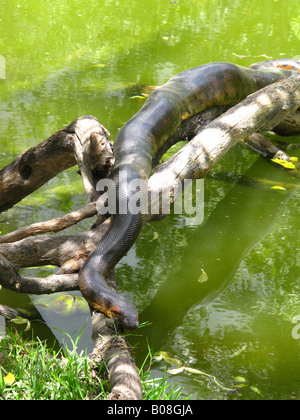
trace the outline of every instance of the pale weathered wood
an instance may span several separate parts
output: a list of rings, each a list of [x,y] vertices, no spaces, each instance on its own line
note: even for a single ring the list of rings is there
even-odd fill
[[[11,308],[5,305],[1,305],[0,303],[0,316],[4,317],[7,320],[11,320],[19,316],[19,312],[13,308]],[[2,338],[0,334],[0,342]],[[0,332],[1,334],[1,330]],[[1,359],[0,361],[1,363]]]
[[[119,323],[104,316],[98,312],[92,312],[92,320],[93,332],[92,337],[95,344],[93,351],[89,356],[90,362],[95,369],[102,365],[106,367],[105,370],[111,385],[111,391],[108,397],[111,400],[138,400],[142,399],[142,388],[140,376],[132,355],[132,350],[126,338],[122,336],[123,330]]]
[[[284,80],[275,83],[249,96],[244,100],[215,119],[204,128],[185,146],[165,163],[156,168],[155,172],[149,180],[149,208],[156,208],[159,203],[159,191],[174,191],[170,198],[173,203],[178,194],[178,184],[188,180],[203,178],[207,173],[224,155],[228,150],[244,138],[262,130],[271,130],[291,114],[296,112],[300,105],[300,75],[296,74]],[[151,215],[149,210],[145,223],[158,217]]]

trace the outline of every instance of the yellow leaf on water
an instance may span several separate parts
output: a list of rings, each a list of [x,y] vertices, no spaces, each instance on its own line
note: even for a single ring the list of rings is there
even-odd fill
[[[242,353],[247,349],[247,344],[244,345],[238,350],[231,355],[229,356],[232,357],[236,357],[240,355]]]
[[[14,375],[10,372],[9,371],[8,375],[7,375],[2,379],[4,379],[4,383],[9,386],[10,386],[14,383],[15,379]]]
[[[241,382],[242,383],[246,382],[246,379],[243,377],[238,376],[234,378],[237,382]]]
[[[134,95],[136,96],[131,96],[130,99],[135,99],[144,100],[147,98],[145,96],[139,95]]]
[[[184,371],[186,369],[183,367],[179,367],[181,368],[170,369],[166,372],[174,375],[175,375]]]
[[[185,370],[190,373],[195,374],[197,374],[211,377],[213,376],[197,369],[186,367],[185,366]]]
[[[250,386],[251,389],[258,394],[262,396],[261,392],[259,391],[257,387],[253,386]]]
[[[12,319],[11,322],[17,324],[26,324],[25,331],[28,331],[31,327],[30,319],[29,321],[27,318],[23,318],[19,316],[17,317]]]
[[[298,162],[298,157],[291,156],[290,158],[292,162]]]
[[[28,319],[24,318],[20,316],[16,316],[18,317],[12,319],[11,322],[17,324],[26,324],[28,323]]]
[[[288,191],[285,189],[287,188],[285,188],[281,186],[277,185],[272,187],[271,188],[271,189],[276,190]]]
[[[205,273],[204,269],[201,269],[201,273],[198,279],[199,284],[200,283],[203,283],[207,281],[208,280],[208,276],[206,272]]]
[[[282,166],[287,169],[296,169],[296,168],[293,162],[290,162],[282,159],[278,159],[274,158],[276,159],[271,159],[271,161],[277,164]]]
[[[150,241],[152,241],[156,240],[159,236],[157,232],[154,232],[153,237],[154,238]]]
[[[91,66],[97,68],[98,67],[102,68],[108,66],[105,64],[95,64]]]
[[[180,360],[176,358],[171,356],[169,353],[162,351],[160,351],[157,356],[154,357],[154,359],[160,361],[158,360],[163,360],[171,364],[173,364],[179,366],[181,364]]]

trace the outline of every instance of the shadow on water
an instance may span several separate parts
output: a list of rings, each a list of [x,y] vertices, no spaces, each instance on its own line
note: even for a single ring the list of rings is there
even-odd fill
[[[167,276],[165,280],[160,286],[151,302],[140,314],[140,322],[148,321],[152,324],[142,331],[146,337],[151,347],[155,352],[165,347],[177,328],[181,326],[186,315],[192,310],[208,304],[221,294],[232,281],[242,260],[253,247],[257,244],[271,231],[274,224],[286,205],[297,189],[298,181],[265,163],[262,159],[258,160],[245,175],[252,177],[263,174],[264,178],[275,182],[293,182],[296,186],[286,191],[270,190],[262,190],[235,184],[222,201],[220,201],[205,223],[198,228],[187,230],[186,243],[179,269]],[[202,269],[207,274],[207,281],[201,282]],[[141,338],[132,337],[133,342],[138,342],[139,346],[143,346]]]

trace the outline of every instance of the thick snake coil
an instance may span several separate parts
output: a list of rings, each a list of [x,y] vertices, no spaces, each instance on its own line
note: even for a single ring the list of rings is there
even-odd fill
[[[132,187],[132,180],[139,179],[147,180],[151,170],[152,157],[163,144],[176,130],[183,120],[213,106],[235,104],[243,100],[250,94],[278,80],[291,75],[291,70],[300,71],[300,62],[289,59],[279,59],[262,62],[247,68],[232,64],[220,62],[203,65],[182,72],[169,80],[165,85],[154,90],[138,113],[133,116],[120,130],[114,142],[115,158],[115,165],[110,177],[116,185],[117,209],[116,214],[112,215],[109,227],[99,246],[86,262],[79,275],[79,283],[82,294],[93,308],[105,314],[109,317],[117,319],[125,329],[133,330],[138,327],[138,316],[136,308],[122,296],[107,288],[105,278],[118,262],[135,242],[143,226],[143,214],[122,214],[118,213],[118,198],[128,203],[131,197],[136,193],[136,189]],[[120,171],[125,171],[127,175],[127,182],[120,182]]]

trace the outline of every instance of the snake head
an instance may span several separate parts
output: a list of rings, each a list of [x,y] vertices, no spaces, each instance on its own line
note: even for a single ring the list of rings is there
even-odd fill
[[[137,329],[139,325],[138,318],[138,314],[135,306],[128,301],[122,296],[110,289],[108,289],[104,279],[95,268],[94,261],[91,267],[87,265],[91,259],[82,268],[79,274],[79,286],[82,294],[92,308],[104,314],[108,317],[118,320],[121,325],[124,329],[131,330]]]
[[[110,317],[118,320],[124,329],[131,330],[135,330],[139,325],[138,318],[138,314],[136,308],[129,302],[120,295],[120,299],[112,304],[109,310],[110,314],[109,313]]]

